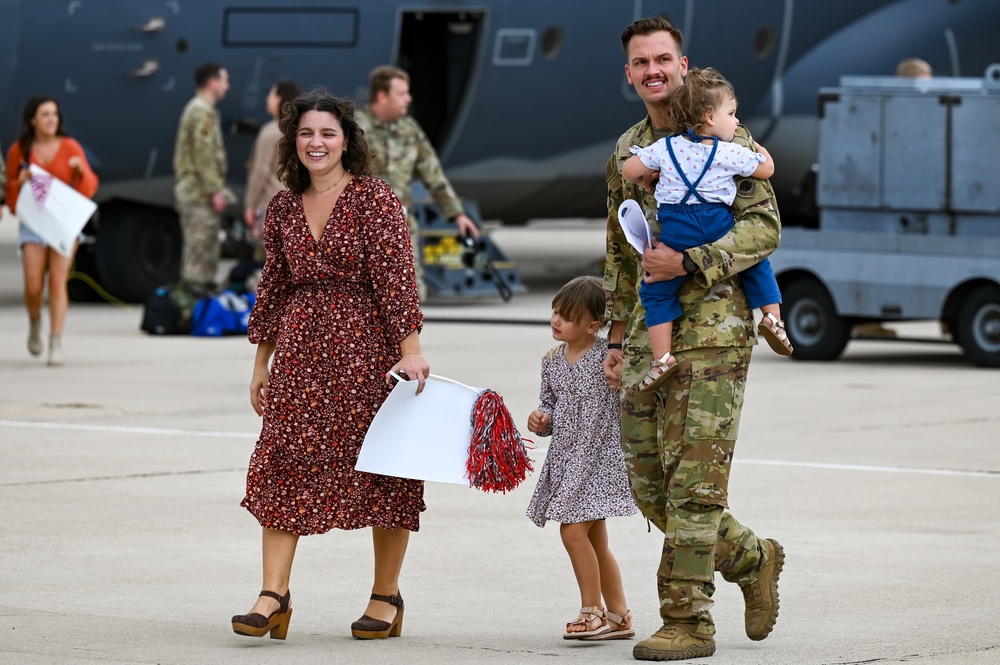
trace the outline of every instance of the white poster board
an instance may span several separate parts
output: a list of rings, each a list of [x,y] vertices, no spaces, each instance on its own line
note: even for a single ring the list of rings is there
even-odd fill
[[[404,478],[469,485],[467,466],[472,435],[471,414],[478,395],[483,389],[456,383],[432,374],[420,395],[416,395],[417,381],[399,381],[377,413],[365,437],[355,468],[360,471]]]
[[[641,209],[637,202],[631,199],[627,199],[619,206],[618,215],[619,222],[630,245],[636,249],[639,254],[643,254],[646,246],[652,246],[652,240],[649,226]]]
[[[17,218],[42,238],[48,245],[67,257],[72,255],[74,244],[81,231],[95,211],[97,206],[94,202],[35,164],[30,164],[31,178],[36,182],[28,181],[22,185],[17,201]]]

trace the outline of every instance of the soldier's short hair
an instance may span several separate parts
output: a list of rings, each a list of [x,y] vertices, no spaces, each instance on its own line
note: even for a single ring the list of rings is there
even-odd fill
[[[584,314],[588,314],[595,320],[603,324],[608,295],[604,290],[602,280],[595,276],[581,276],[573,279],[561,288],[552,300],[552,309],[564,319],[579,323],[583,318]]]
[[[202,89],[211,80],[219,77],[223,67],[217,63],[204,63],[195,70],[194,78],[197,89]]]
[[[736,98],[733,85],[715,69],[708,67],[702,69],[694,68],[690,70],[684,80],[684,84],[672,93],[667,115],[668,127],[672,132],[680,132],[690,129],[699,130],[705,121],[706,115],[718,109],[729,97]]]
[[[387,93],[391,90],[391,84],[394,79],[400,79],[409,84],[410,78],[407,72],[394,66],[385,65],[376,68],[371,71],[369,78],[369,103],[374,102],[380,92]]]
[[[341,158],[342,166],[355,177],[373,176],[373,157],[363,131],[357,123],[354,104],[348,100],[335,97],[323,88],[315,88],[297,97],[286,106],[287,113],[283,112],[279,124],[282,136],[278,144],[278,177],[291,191],[302,194],[310,184],[309,172],[299,159],[296,147],[296,135],[301,117],[308,111],[319,111],[329,113],[337,119],[341,127],[347,146]]]
[[[667,18],[660,16],[655,16],[636,20],[624,30],[621,36],[621,40],[626,57],[628,57],[628,50],[631,39],[636,36],[646,36],[658,32],[666,32],[670,34],[676,42],[679,53],[683,54],[683,35],[682,31],[674,26]]]
[[[899,77],[920,78],[933,76],[933,71],[929,63],[919,58],[906,58],[899,63],[894,74]]]

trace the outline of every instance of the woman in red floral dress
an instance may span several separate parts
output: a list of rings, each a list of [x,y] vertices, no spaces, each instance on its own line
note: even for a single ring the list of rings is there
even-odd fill
[[[373,594],[362,618],[351,626],[355,638],[376,638],[399,634],[404,610],[397,583],[410,532],[419,529],[419,515],[425,508],[422,482],[355,471],[354,466],[367,429],[391,388],[385,375],[391,370],[417,380],[419,394],[430,369],[422,354],[418,335],[422,325],[405,212],[387,183],[372,177],[370,150],[355,120],[353,104],[316,90],[285,105],[282,114],[278,174],[288,188],[272,197],[263,223],[266,260],[249,326],[249,339],[258,349],[250,387],[250,402],[264,424],[249,464],[246,496],[241,503],[263,526],[263,591],[249,614],[232,617],[234,632],[284,639],[291,613],[288,585],[298,536],[372,526],[375,555]]]

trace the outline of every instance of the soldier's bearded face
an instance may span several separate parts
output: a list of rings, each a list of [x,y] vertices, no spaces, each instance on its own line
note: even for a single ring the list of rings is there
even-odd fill
[[[628,62],[625,67],[628,82],[635,88],[636,92],[648,108],[662,105],[677,88],[681,86],[688,67],[687,57],[681,55],[677,44],[672,35],[667,32],[656,32],[649,35],[640,35],[632,38],[628,46]]]

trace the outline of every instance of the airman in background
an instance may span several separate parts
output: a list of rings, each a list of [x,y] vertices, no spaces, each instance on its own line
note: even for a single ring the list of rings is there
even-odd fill
[[[184,108],[179,124],[174,156],[175,185],[174,190],[176,206],[179,213],[183,238],[181,279],[187,283],[213,286],[219,261],[220,247],[221,214],[228,204],[236,201],[235,195],[226,187],[227,159],[223,144],[219,114],[215,105],[224,98],[229,88],[228,72],[221,65],[206,62],[195,71],[196,93]]]
[[[403,70],[389,66],[381,66],[370,72],[369,105],[358,110],[357,119],[374,154],[376,176],[386,180],[406,210],[415,258],[419,298],[423,302],[427,295],[420,249],[418,221],[413,213],[412,180],[418,179],[423,183],[443,216],[456,223],[459,234],[478,237],[479,233],[474,221],[464,213],[461,202],[445,175],[436,151],[417,121],[407,114],[412,99],[409,88],[409,75]]]
[[[899,63],[894,74],[899,77],[916,78],[933,78],[933,71],[929,63],[919,58],[906,58]]]

